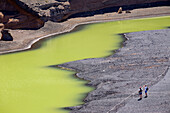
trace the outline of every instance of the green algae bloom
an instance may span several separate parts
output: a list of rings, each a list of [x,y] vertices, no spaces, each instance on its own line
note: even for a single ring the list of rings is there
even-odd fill
[[[0,76],[0,113],[68,113],[69,111],[60,108],[83,104],[82,100],[83,100],[87,93],[93,90],[93,88],[84,85],[88,82],[77,78],[73,76],[76,72],[50,67],[51,65],[55,65],[78,60],[90,58],[96,58],[105,57],[113,54],[113,50],[120,48],[121,43],[124,39],[118,34],[132,32],[163,29],[170,26],[170,16],[162,17],[140,19],[109,22],[86,25],[83,25],[81,30],[65,34],[50,38],[42,42],[40,48],[16,53],[0,55],[0,63],[1,67]]]

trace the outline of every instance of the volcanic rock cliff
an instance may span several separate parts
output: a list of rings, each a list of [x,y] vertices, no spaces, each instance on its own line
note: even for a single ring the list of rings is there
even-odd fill
[[[19,6],[31,13],[40,17],[44,21],[50,20],[53,21],[59,21],[65,19],[71,15],[74,14],[82,12],[93,11],[105,8],[112,7],[126,6],[144,4],[149,3],[153,3],[165,1],[170,1],[168,0],[14,0]]]
[[[37,29],[43,26],[44,22],[38,18],[38,17],[34,15],[29,12],[26,11],[28,10],[23,9],[19,6],[18,5],[15,1],[11,0],[1,0],[0,3],[0,28],[3,29],[1,28],[8,29]]]

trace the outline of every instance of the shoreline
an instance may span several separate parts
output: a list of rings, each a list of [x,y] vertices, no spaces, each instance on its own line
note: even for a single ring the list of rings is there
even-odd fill
[[[121,14],[113,13],[108,13],[101,15],[95,15],[91,17],[77,18],[73,18],[66,21],[62,23],[57,23],[49,22],[45,23],[48,25],[38,30],[10,30],[10,32],[14,38],[14,43],[22,43],[22,45],[20,44],[16,49],[14,44],[13,47],[8,47],[3,50],[0,49],[0,55],[3,54],[27,50],[31,48],[33,44],[34,44],[40,40],[46,38],[57,35],[70,32],[71,31],[78,26],[88,24],[104,22],[117,21],[133,19],[139,19],[153,17],[166,16],[170,15],[170,7],[162,6],[164,7],[159,7],[140,9],[135,9],[131,11],[133,12],[128,14],[126,13]],[[52,25],[52,29],[53,27],[55,29],[57,26],[62,27],[58,29],[58,31],[55,30],[51,32],[49,27],[48,24]],[[161,10],[161,12],[153,14],[151,14],[152,11],[157,10],[160,8]],[[21,39],[23,36],[23,34],[26,34],[31,36],[26,36],[26,39]],[[12,42],[1,42],[0,43],[4,43],[4,46],[7,45]],[[146,11],[149,10],[148,12],[150,12],[147,14],[140,14],[141,13],[144,11]],[[39,32],[41,33],[35,33],[35,32]],[[139,12],[139,15],[138,14]],[[25,33],[26,32],[28,33]]]
[[[102,20],[98,21],[91,21],[82,23],[78,23],[71,25],[70,24],[70,29],[65,29],[65,31],[49,34],[38,38],[36,38],[29,43],[25,44],[26,45],[28,45],[29,46],[24,48],[13,50],[8,51],[0,52],[0,54],[6,54],[12,52],[22,51],[28,49],[30,49],[31,48],[33,44],[42,39],[50,37],[56,35],[69,32],[73,30],[76,27],[80,25],[88,24],[92,23],[105,22],[113,21],[114,20]],[[68,109],[74,110],[70,112],[79,113],[81,112],[83,113],[84,110],[83,110],[82,109],[86,107],[89,107],[87,103],[90,103],[91,99],[95,99],[96,100],[94,101],[99,101],[93,97],[94,96],[96,95],[92,93],[96,92],[95,91],[89,92],[87,97],[86,98],[85,100],[84,98],[85,104],[81,105],[79,106],[81,107],[68,107]],[[61,66],[69,68],[69,66],[66,65],[70,65],[70,67],[74,67],[75,62],[78,63],[80,63],[80,65],[84,65],[83,62],[88,62],[90,60],[93,62],[97,62],[94,60],[101,59],[106,63],[105,60],[108,59],[107,63],[111,63],[110,62],[114,63],[116,61],[111,58],[111,57],[116,56],[112,55],[107,58],[100,58],[84,60],[66,63],[67,64],[61,64]],[[133,33],[128,33],[123,35],[125,36],[123,37],[126,37],[127,41],[126,41],[122,43],[131,42],[127,39],[130,39],[128,38],[133,36],[130,36],[128,37],[129,34],[135,34]],[[107,97],[110,93],[115,93],[115,96],[114,94],[113,98],[116,98],[116,96],[120,96],[121,95],[117,95],[117,92],[111,91],[112,92],[108,92],[106,93]],[[82,78],[82,79],[86,80],[86,77],[83,78],[81,74],[79,71],[76,75],[78,78]],[[134,17],[129,17],[130,20],[131,19],[142,19],[138,16],[136,17],[132,16]],[[122,106],[121,102],[120,105],[115,104],[116,108],[118,105],[118,111]],[[142,16],[142,18],[146,16],[147,17],[145,18],[150,17],[154,17],[156,16],[151,15],[147,16],[146,15],[144,16]],[[111,108],[107,113],[111,112],[110,111],[111,109],[111,111],[115,111],[115,107],[114,109],[112,109],[113,107],[112,105]],[[117,20],[114,18],[115,19],[114,21],[123,20],[125,20],[125,19],[116,18],[119,20]],[[168,68],[164,66],[164,67],[159,70],[163,71],[161,70]],[[119,51],[117,52],[115,53],[118,54],[120,49],[123,49],[121,48],[117,50]],[[134,91],[134,87],[133,89],[129,92],[133,92]],[[159,80],[155,80],[154,82],[159,82]],[[88,83],[92,86],[93,86],[93,83]],[[158,17],[161,15],[156,15],[157,18]],[[90,99],[89,95],[91,95],[92,97]],[[114,104],[117,103],[117,100],[113,100],[116,101]],[[129,93],[126,94],[126,95],[122,95],[124,96],[128,95]],[[122,47],[125,48],[126,48],[126,44],[125,46]],[[131,84],[127,82],[126,82],[126,84]],[[106,81],[109,83],[110,83],[110,81]],[[151,31],[148,31],[145,33],[149,32]],[[81,111],[79,112],[79,110],[81,110],[83,111]],[[123,98],[121,96],[121,99],[120,100]],[[169,14],[170,13],[166,14],[169,15]],[[66,24],[68,22],[67,20]],[[104,83],[103,83],[104,85],[106,84]],[[121,84],[122,83],[118,84],[121,85]],[[99,86],[102,87],[102,85]],[[165,16],[164,13],[163,15]],[[99,104],[98,102],[96,103]],[[116,110],[117,112],[117,107]],[[100,73],[102,73],[101,71]],[[160,77],[162,77],[161,75]],[[110,96],[109,98],[111,98]],[[87,112],[89,112],[88,110]],[[125,103],[126,105],[126,102]],[[127,17],[126,20],[127,18],[128,19]]]
[[[134,106],[137,101],[138,97],[137,90],[141,85],[147,84],[151,90],[157,84],[166,75],[169,68],[169,62],[170,54],[167,54],[169,50],[169,46],[167,46],[170,41],[168,37],[170,33],[170,29],[164,29],[162,30],[157,30],[145,31],[130,33],[126,33],[127,40],[124,42],[124,46],[118,50],[115,54],[105,58],[93,58],[70,62],[63,64],[57,65],[60,67],[66,68],[77,71],[76,77],[89,81],[91,81],[87,85],[94,87],[96,89],[88,93],[85,99],[83,99],[84,103],[85,104],[77,106],[71,107],[67,107],[64,109],[71,110],[70,113],[101,113],[105,112],[109,113],[116,112],[123,113],[125,112],[123,108],[128,105],[127,110],[129,106],[128,104],[133,98]],[[135,108],[131,108],[131,111],[136,110]],[[148,106],[152,106],[152,103],[149,103]],[[150,111],[154,112],[154,109],[150,109]],[[135,49],[127,49],[129,48],[137,48]],[[161,107],[165,103],[161,103]],[[167,110],[170,106],[166,107]],[[160,40],[159,37],[163,37]],[[141,43],[142,40],[146,40]],[[153,40],[154,44],[151,44]],[[140,45],[146,45],[142,47]],[[149,96],[153,96],[150,93]],[[155,42],[157,46],[155,47]],[[131,113],[136,113],[135,111]],[[161,97],[158,99],[161,100]],[[170,100],[168,97],[167,100]],[[156,53],[160,52],[160,54]],[[142,113],[144,112],[139,112]]]

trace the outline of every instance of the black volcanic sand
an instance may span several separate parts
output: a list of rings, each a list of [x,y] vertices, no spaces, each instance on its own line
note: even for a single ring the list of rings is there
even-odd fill
[[[129,103],[135,106],[137,103],[142,102],[145,104],[143,101],[144,99],[140,101],[137,101],[138,97],[137,92],[139,87],[147,84],[151,88],[163,78],[167,73],[170,62],[169,60],[170,56],[170,29],[166,29],[162,30],[146,31],[132,33],[128,33],[124,35],[127,40],[123,44],[124,46],[118,50],[117,50],[115,54],[106,58],[98,58],[88,59],[66,63],[58,66],[71,69],[78,71],[77,76],[86,80],[91,81],[87,84],[96,88],[94,91],[90,92],[84,100],[85,104],[78,106],[65,108],[72,110],[70,113],[115,113],[113,112],[125,113],[124,108],[126,106],[126,111],[130,110],[132,111],[128,113],[136,113],[135,109],[144,109],[139,107],[128,107]],[[166,97],[167,102],[164,102],[156,104],[157,108],[164,106],[166,107],[158,112],[164,113],[168,109],[170,109],[170,96]],[[151,101],[151,98],[146,98],[148,99],[147,103],[147,107],[150,107],[149,112],[154,112],[156,108],[152,105],[153,101],[155,103],[159,102],[162,97],[160,96],[156,98],[159,98]],[[143,113],[143,111],[138,110],[137,112]],[[158,92],[159,95],[159,90],[154,89]],[[134,100],[131,102],[132,98]]]

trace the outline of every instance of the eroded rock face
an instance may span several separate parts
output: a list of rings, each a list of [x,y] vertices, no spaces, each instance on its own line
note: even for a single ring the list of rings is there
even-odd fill
[[[1,0],[0,3],[0,23],[4,24],[4,28],[13,29],[37,29],[43,26],[45,22],[49,20],[52,21],[57,22],[65,19],[74,14],[82,12],[93,11],[109,7],[119,7],[124,6],[137,5],[147,3],[151,3],[163,1],[170,1],[168,0]],[[117,10],[114,11],[117,12]]]
[[[169,1],[167,0],[70,0],[70,2],[71,6],[70,6],[73,11],[77,12],[78,10],[81,11],[90,11],[104,8],[109,7],[119,6],[130,5],[140,4],[149,3],[157,2],[162,1]]]
[[[3,28],[6,29],[37,29],[43,26],[44,24],[44,22],[37,17],[33,15],[25,10],[21,8],[12,0],[1,0],[0,3],[0,24],[3,24]]]
[[[38,16],[43,20],[45,21],[49,20],[54,21],[58,21],[63,19],[65,15],[69,14],[70,10],[70,4],[68,0],[15,0],[17,4],[21,6],[23,9],[27,10],[33,14],[37,15]]]
[[[163,1],[169,1],[167,0],[70,0],[71,15],[72,14],[81,12],[92,11],[93,11],[105,8],[112,7],[119,7],[126,6],[143,4],[147,3],[151,3]],[[114,11],[117,12],[117,10]]]
[[[33,14],[37,15],[38,16],[45,21],[49,20],[54,21],[59,21],[65,19],[71,15],[77,13],[89,11],[93,11],[105,8],[112,7],[119,7],[129,5],[136,5],[141,4],[158,2],[163,1],[170,1],[168,0],[14,0],[19,6]],[[115,12],[117,12],[116,10]]]

